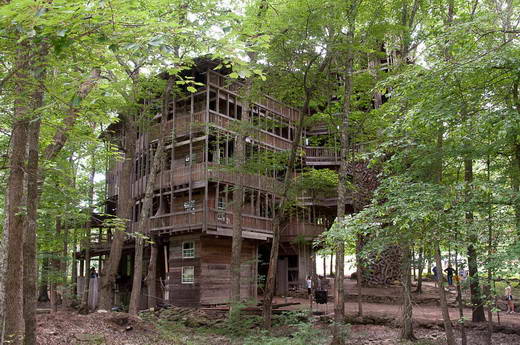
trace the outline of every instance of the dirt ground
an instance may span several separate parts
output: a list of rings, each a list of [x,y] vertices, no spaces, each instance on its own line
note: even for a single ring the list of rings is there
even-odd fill
[[[152,322],[123,313],[94,313],[87,315],[79,315],[73,309],[52,314],[38,314],[37,340],[39,345],[143,345],[147,344],[170,345],[234,345],[243,343],[240,338],[230,337],[224,332],[218,330],[218,323],[211,322],[211,327],[202,326],[196,323],[181,322],[187,318],[181,317],[166,327],[156,320]],[[347,298],[346,307],[347,315],[351,321],[348,344],[357,345],[392,345],[403,344],[398,341],[400,310],[399,299],[400,289],[397,287],[362,289],[366,300],[379,302],[363,302],[364,319],[356,318],[357,310],[357,300],[355,283],[348,280],[346,284]],[[416,337],[421,339],[414,344],[424,345],[438,345],[445,344],[441,312],[436,302],[437,298],[433,284],[426,283],[424,294],[415,296],[413,314]],[[493,314],[495,326],[500,330],[493,335],[493,345],[520,345],[520,314],[508,314],[500,312],[500,324],[497,323],[497,314]],[[485,325],[472,324],[468,322],[468,345],[485,345]],[[312,310],[320,315],[315,318],[318,327],[326,332],[327,326],[324,322],[333,311],[332,302],[325,305],[313,304]],[[309,310],[309,299],[295,298],[276,298],[274,303],[296,302],[301,304],[284,308],[288,310]],[[455,325],[459,317],[457,308],[450,308],[450,315]],[[464,314],[466,318],[471,318],[471,309],[465,307]],[[454,300],[454,293],[450,293],[450,302]],[[219,318],[210,314],[206,318]]]

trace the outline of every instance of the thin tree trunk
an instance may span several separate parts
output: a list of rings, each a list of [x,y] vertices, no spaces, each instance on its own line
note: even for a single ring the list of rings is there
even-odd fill
[[[23,281],[24,306],[25,334],[25,345],[36,345],[36,318],[37,296],[37,263],[36,259],[37,243],[36,235],[37,225],[37,219],[38,179],[38,175],[40,120],[36,119],[31,122],[28,133],[28,158],[26,171],[27,191],[27,198],[26,202],[27,212],[24,239],[24,246],[23,250],[24,254]],[[39,106],[43,105],[43,92],[39,92],[35,99],[38,99]]]
[[[96,173],[96,160],[95,153],[91,151],[91,164],[89,178],[88,201],[88,211],[87,220],[85,228],[85,240],[84,244],[85,248],[84,280],[84,286],[81,298],[79,309],[79,313],[84,314],[88,314],[89,310],[89,303],[88,305],[89,297],[90,269],[90,246],[91,238],[92,218],[94,198],[94,181]]]
[[[139,302],[141,293],[142,281],[144,235],[148,233],[149,218],[152,205],[155,183],[156,178],[162,162],[166,136],[166,129],[169,101],[169,96],[175,80],[170,79],[163,94],[162,126],[159,137],[155,154],[153,156],[152,166],[147,180],[144,198],[142,202],[142,209],[136,232],[135,245],[135,254],[133,278],[132,289],[130,298],[129,313],[132,315],[137,315],[139,308]]]
[[[239,128],[235,141],[236,145],[235,158],[235,165],[237,170],[236,181],[233,192],[233,207],[232,250],[230,270],[231,280],[230,316],[239,317],[239,309],[237,306],[241,299],[240,292],[241,282],[240,278],[241,272],[242,233],[242,215],[244,195],[244,188],[242,178],[244,172],[241,171],[245,161],[245,136],[242,128]],[[242,113],[243,121],[247,121],[250,107],[247,99],[243,101],[244,109]],[[246,93],[246,98],[249,94],[250,86],[248,82],[245,87]]]
[[[403,252],[401,269],[402,291],[403,296],[402,315],[402,323],[400,335],[400,339],[404,340],[408,340],[412,341],[416,339],[413,332],[412,316],[413,310],[411,295],[411,251],[408,244],[403,247]]]
[[[39,292],[38,302],[49,302],[48,287],[48,278],[49,262],[49,258],[45,256],[42,260],[41,269]]]
[[[131,191],[132,180],[133,162],[135,154],[137,137],[135,128],[125,122],[124,125],[125,130],[124,143],[124,160],[120,177],[119,182],[117,205],[117,217],[125,221],[127,228],[129,227],[132,217],[132,208],[134,204]],[[99,309],[111,310],[113,302],[113,289],[122,254],[123,245],[126,238],[125,231],[116,230],[114,233],[108,258],[105,263],[103,271],[101,275],[101,282],[99,304]]]
[[[57,312],[58,298],[59,298],[58,291],[57,291],[60,284],[59,280],[63,277],[62,270],[63,266],[59,258],[61,255],[56,252],[51,260],[52,271],[54,274],[54,279],[51,280],[51,288],[50,290],[51,294],[50,298],[51,302],[51,310],[53,313]],[[58,216],[55,223],[56,229],[56,237],[59,239],[62,235],[62,221],[60,216]]]
[[[460,281],[460,275],[459,278],[456,283],[457,294],[457,298],[459,314],[459,321],[461,337],[461,345],[467,345],[467,339],[465,326],[464,311],[464,305],[461,286]],[[456,271],[458,275],[459,273],[458,256],[458,252],[456,249],[455,255],[455,259]]]
[[[417,283],[417,287],[416,292],[421,294],[423,292],[422,289],[423,274],[424,266],[424,247],[419,248],[418,265],[418,270]]]
[[[152,239],[151,247],[150,258],[148,269],[148,273],[146,281],[148,296],[148,308],[154,308],[157,304],[157,298],[156,293],[157,285],[156,287],[157,279],[157,265],[158,249],[157,236]]]
[[[456,345],[453,329],[449,313],[446,297],[446,293],[444,287],[444,278],[442,266],[441,255],[439,245],[438,243],[435,243],[435,255],[436,265],[438,269],[438,288],[439,292],[441,309],[443,317],[444,327],[446,335],[447,343],[449,345]]]
[[[132,288],[129,307],[129,315],[137,315],[140,309],[140,300],[142,280],[143,260],[144,238],[142,233],[136,233],[135,242],[134,267]]]
[[[468,239],[467,256],[468,254],[468,265],[470,284],[470,288],[472,308],[472,322],[486,322],[484,307],[481,292],[478,273],[478,255],[474,243],[478,243],[478,235],[475,233],[476,229],[472,229],[473,223],[473,211],[466,211],[466,222],[470,228],[470,233]],[[473,161],[470,159],[464,159],[465,175],[464,179],[467,184],[466,203],[471,202],[471,194],[470,190],[473,179]]]
[[[486,337],[487,345],[492,345],[493,323],[492,315],[493,307],[493,299],[491,286],[492,282],[492,275],[493,275],[491,263],[493,259],[492,257],[493,253],[493,232],[492,215],[493,211],[492,208],[491,193],[489,193],[487,202],[488,204],[488,244],[488,265],[487,275],[487,284],[485,288],[487,299],[488,306],[487,313],[488,316],[487,321],[487,332]],[[488,154],[486,165],[487,175],[487,179],[488,185],[491,181],[490,170],[490,159]]]
[[[356,274],[358,301],[358,316],[363,316],[363,309],[362,304],[363,306],[362,281],[362,264],[360,252],[362,250],[361,235],[359,234],[357,235],[356,252]]]
[[[286,212],[290,183],[295,167],[298,146],[302,135],[304,120],[309,111],[309,105],[311,94],[311,90],[307,90],[304,105],[296,128],[296,132],[291,147],[288,165],[286,170],[281,198],[278,209],[273,219],[273,237],[272,241],[268,272],[266,280],[266,285],[263,302],[263,307],[262,314],[265,328],[271,328],[272,304],[272,300],[274,296],[275,288],[275,281],[278,261],[279,245],[281,233],[285,225],[287,215]]]
[[[349,19],[347,39],[348,39],[348,48],[346,56],[345,75],[344,86],[345,84],[343,110],[340,128],[340,157],[339,180],[337,192],[338,196],[337,203],[337,222],[344,222],[345,218],[345,205],[347,201],[348,168],[349,132],[349,119],[351,111],[351,99],[353,87],[353,70],[354,58],[353,51],[355,23],[355,9],[352,7],[352,13],[349,13]],[[345,246],[341,239],[336,245],[336,270],[335,281],[334,304],[334,320],[332,345],[343,345],[345,342],[343,327],[345,316],[344,289],[344,256]]]

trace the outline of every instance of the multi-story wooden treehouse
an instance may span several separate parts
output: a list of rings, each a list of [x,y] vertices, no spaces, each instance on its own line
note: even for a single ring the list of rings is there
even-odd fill
[[[141,130],[138,136],[131,189],[134,202],[133,218],[128,231],[132,232],[137,224],[151,167],[154,148],[159,135],[167,135],[166,152],[156,180],[148,234],[155,237],[160,247],[157,265],[160,283],[155,294],[175,305],[198,305],[224,303],[229,299],[230,290],[231,235],[235,216],[232,211],[233,189],[239,178],[245,190],[241,217],[243,242],[242,257],[242,298],[257,297],[259,278],[266,274],[273,228],[272,222],[281,190],[280,172],[267,169],[263,172],[245,173],[227,169],[235,157],[236,128],[234,124],[243,119],[256,124],[270,123],[270,126],[257,126],[254,134],[246,138],[245,148],[246,160],[262,151],[289,151],[295,135],[299,111],[265,95],[252,105],[248,114],[244,114],[240,94],[240,84],[212,70],[213,64],[198,64],[191,72],[194,80],[202,84],[195,93],[171,101],[166,118],[158,114],[153,125]],[[324,231],[334,218],[336,203],[335,193],[318,199],[309,196],[301,198],[299,211],[294,213],[282,232],[277,279],[277,293],[284,295],[291,289],[302,288],[307,275],[312,273],[314,265],[311,241]],[[311,142],[310,137],[326,134],[326,127],[316,127],[304,131],[299,166],[336,169],[340,166],[337,151],[334,147],[312,147],[304,144]],[[122,294],[130,288],[133,263],[133,245],[130,238],[124,249],[116,288]],[[108,213],[113,213],[117,198],[122,161],[114,161],[107,173]],[[111,238],[111,229],[98,228],[95,243],[90,246],[92,256],[107,254]],[[121,131],[118,126],[113,126],[116,133]],[[352,201],[347,208],[353,211]]]

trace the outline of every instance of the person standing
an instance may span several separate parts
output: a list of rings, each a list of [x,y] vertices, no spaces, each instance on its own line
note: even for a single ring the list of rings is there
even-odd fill
[[[505,296],[507,304],[507,313],[514,313],[514,305],[512,293],[512,288],[510,283],[508,281],[505,290]]]
[[[307,276],[306,281],[306,285],[308,293],[308,296],[310,296],[312,292],[312,281],[310,276]]]
[[[444,271],[447,273],[447,278],[448,284],[449,286],[453,286],[453,280],[454,270],[450,264]]]

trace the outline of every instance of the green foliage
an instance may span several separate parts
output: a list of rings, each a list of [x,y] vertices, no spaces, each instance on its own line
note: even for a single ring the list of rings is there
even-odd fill
[[[295,325],[296,331],[290,334],[290,336],[284,336],[278,337],[265,334],[263,335],[251,337],[244,340],[244,345],[324,345],[330,342],[329,336],[323,333],[325,331],[314,328],[312,324],[308,323],[302,323]]]

